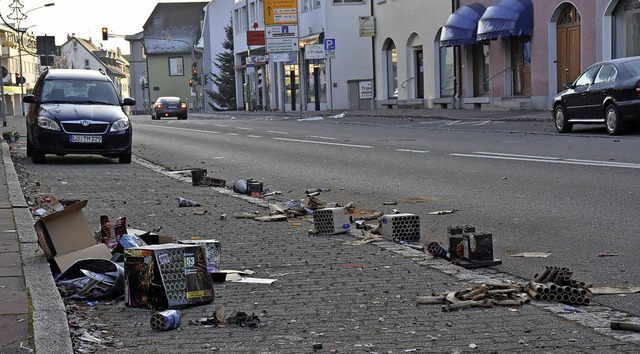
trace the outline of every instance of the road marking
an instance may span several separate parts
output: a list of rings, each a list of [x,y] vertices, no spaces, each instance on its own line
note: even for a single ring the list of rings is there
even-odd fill
[[[290,134],[288,132],[274,131],[267,131],[268,133],[277,134],[286,135]]]
[[[449,121],[443,120],[438,120],[436,121],[422,121],[417,123],[420,124],[441,124]]]
[[[145,124],[137,124],[135,125],[142,126],[146,126],[150,127],[159,128],[170,129],[175,130],[190,131],[202,133],[219,134],[220,134],[220,132],[214,131],[210,131],[194,129],[186,128],[172,127],[164,126],[160,126]]]
[[[255,135],[247,135],[247,137],[254,138],[260,138],[263,136]]]
[[[253,130],[252,128],[238,127],[237,128],[237,129],[242,130],[248,131],[252,131]]]
[[[429,153],[429,151],[416,150],[406,149],[396,149],[396,151],[401,152],[419,153]]]
[[[226,133],[226,135],[234,136],[238,136],[240,134],[234,133],[228,132],[230,133]]]
[[[470,154],[454,153],[448,155],[452,156],[469,157],[494,159],[511,160],[537,162],[555,163],[564,164],[582,165],[595,166],[614,167],[627,168],[640,169],[640,164],[619,162],[593,160],[575,159],[570,159],[555,157],[528,155],[524,155],[504,153],[482,152],[475,152]]]
[[[370,149],[374,147],[372,146],[360,145],[350,144],[334,143],[321,141],[303,140],[299,139],[279,138],[272,138],[275,140],[286,141],[295,142],[306,143],[315,144],[328,145],[339,146],[348,147],[363,148]]]
[[[316,136],[312,135],[308,137],[318,139],[333,140],[337,140],[337,138],[328,137],[320,136]]]

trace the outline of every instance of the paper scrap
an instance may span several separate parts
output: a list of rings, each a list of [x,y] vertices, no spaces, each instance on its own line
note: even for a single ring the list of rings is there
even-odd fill
[[[636,286],[630,286],[626,287],[622,286],[595,286],[588,289],[594,294],[627,294],[636,293],[640,292],[640,287]]]
[[[552,254],[548,252],[522,252],[524,253],[519,253],[511,255],[511,257],[516,257],[535,258],[545,258]]]

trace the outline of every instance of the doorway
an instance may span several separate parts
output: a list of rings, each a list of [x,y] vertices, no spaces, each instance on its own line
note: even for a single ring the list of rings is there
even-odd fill
[[[423,50],[415,50],[415,66],[416,88],[416,98],[424,98],[424,69]]]
[[[562,92],[566,83],[572,82],[579,76],[581,69],[580,51],[581,49],[581,20],[576,8],[571,5],[566,5],[559,17],[557,23],[557,92]]]

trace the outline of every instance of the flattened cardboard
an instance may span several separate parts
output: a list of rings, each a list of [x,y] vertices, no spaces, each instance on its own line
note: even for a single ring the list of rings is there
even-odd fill
[[[97,244],[85,217],[82,210],[88,201],[85,200],[71,205],[60,211],[49,214],[39,219],[34,226],[35,231],[38,236],[38,242],[43,250],[47,259],[51,259],[58,255],[62,255],[93,246]]]
[[[61,273],[65,271],[78,260],[87,259],[103,259],[110,260],[112,256],[110,251],[105,244],[100,243],[90,247],[75,251],[62,255],[55,256],[54,259]]]

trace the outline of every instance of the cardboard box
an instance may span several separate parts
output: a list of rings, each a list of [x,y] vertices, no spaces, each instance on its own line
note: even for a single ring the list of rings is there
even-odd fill
[[[125,276],[125,305],[130,307],[145,308],[160,310],[168,308],[178,308],[196,304],[212,302],[214,298],[213,284],[207,269],[205,250],[203,246],[179,244],[172,243],[130,248],[126,249],[124,266]]]
[[[493,253],[492,234],[484,232],[479,232],[477,233],[468,233],[463,235],[464,258],[465,258],[471,261],[493,261],[494,259]]]
[[[54,271],[64,272],[69,267],[78,260],[94,258],[111,260],[111,253],[108,247],[104,244],[98,243],[94,237],[82,210],[86,205],[88,201],[85,200],[72,204],[59,211],[46,215],[41,218],[33,225],[38,238],[38,244],[43,251],[47,259],[56,263],[52,265]]]
[[[171,243],[175,243],[175,238],[170,236],[161,235],[151,232],[137,229],[129,228],[127,234],[135,235],[137,236],[148,245],[166,244]],[[111,251],[112,254],[121,253],[119,254],[124,254],[124,247],[119,242]]]
[[[206,255],[207,263],[207,269],[209,273],[216,273],[220,272],[221,268],[221,246],[219,241],[215,240],[198,239],[196,240],[179,240],[178,243],[181,244],[196,245],[200,245],[204,247]]]

